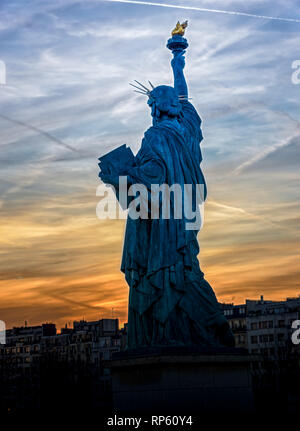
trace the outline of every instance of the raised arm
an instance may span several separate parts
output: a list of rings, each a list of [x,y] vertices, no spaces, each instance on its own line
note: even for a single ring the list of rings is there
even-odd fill
[[[172,59],[171,64],[173,70],[174,82],[174,88],[178,95],[188,97],[188,89],[185,78],[183,70],[185,65],[185,59],[184,55],[185,51],[173,51],[174,58]]]

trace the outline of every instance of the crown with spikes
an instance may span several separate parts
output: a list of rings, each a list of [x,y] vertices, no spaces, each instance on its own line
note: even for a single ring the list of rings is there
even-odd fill
[[[138,89],[133,91],[135,92],[146,95],[149,97],[151,91],[155,88],[151,82],[149,81],[148,81],[152,89],[152,90],[149,89],[138,81],[137,80],[133,80],[140,86],[137,86],[131,83],[128,85],[130,85]]]
[[[150,95],[151,91],[155,89],[155,86],[149,81],[148,81],[152,89],[151,90],[136,80],[134,80],[138,85],[138,86],[134,84],[130,83],[128,84],[135,88],[134,92],[145,95],[149,97],[150,97]],[[179,100],[188,100],[192,98],[189,98],[185,95],[178,95]]]

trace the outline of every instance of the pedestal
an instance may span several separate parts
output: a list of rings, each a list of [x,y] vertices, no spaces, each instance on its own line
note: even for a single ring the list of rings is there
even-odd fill
[[[221,349],[217,351],[194,351],[186,349],[180,350],[174,348],[157,351],[122,353],[116,355],[106,364],[110,369],[112,380],[113,409],[120,413],[137,412],[141,414],[208,414],[220,412],[227,413],[248,413],[254,411],[249,356],[240,349]]]

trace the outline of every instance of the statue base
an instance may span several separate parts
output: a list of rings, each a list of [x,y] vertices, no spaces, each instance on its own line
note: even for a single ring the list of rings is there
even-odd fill
[[[182,347],[171,348],[153,349],[142,350],[122,352],[114,354],[111,361],[107,361],[106,365],[110,370],[112,381],[113,409],[119,413],[126,413],[130,412],[148,415],[171,414],[201,415],[216,413],[236,414],[254,412],[254,407],[250,369],[250,357],[243,349],[197,349]]]

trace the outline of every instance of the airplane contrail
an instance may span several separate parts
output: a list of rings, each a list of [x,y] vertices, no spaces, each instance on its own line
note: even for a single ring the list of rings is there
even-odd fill
[[[159,3],[142,1],[128,0],[100,0],[103,1],[121,3],[125,3],[138,5],[157,6],[157,7],[172,8],[188,10],[193,10],[203,12],[225,14],[243,16],[247,17],[263,19],[282,21],[287,22],[291,22],[300,23],[300,19],[289,18],[277,17],[267,16],[254,14],[235,11],[231,11],[215,9],[210,9],[193,6],[173,5],[174,4]]]
[[[5,115],[1,114],[0,113],[0,118],[2,118],[14,124],[22,126],[28,129],[36,132],[44,136],[50,140],[63,147],[71,151],[82,154],[81,153],[81,152],[72,146],[68,144],[65,143],[59,139],[55,137],[49,133],[42,130],[32,125],[22,121],[13,119]]]

